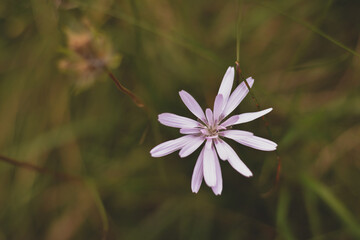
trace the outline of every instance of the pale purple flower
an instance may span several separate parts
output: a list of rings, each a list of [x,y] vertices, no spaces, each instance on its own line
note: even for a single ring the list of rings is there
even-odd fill
[[[222,177],[219,159],[226,161],[227,160],[233,168],[246,177],[251,177],[252,173],[239,157],[230,145],[226,143],[223,139],[228,138],[249,147],[264,151],[272,151],[276,149],[277,144],[269,140],[255,136],[251,132],[239,130],[232,130],[231,126],[252,121],[270,112],[273,108],[269,108],[261,111],[241,114],[226,118],[240,103],[248,93],[248,89],[244,81],[231,93],[234,77],[234,67],[229,67],[224,76],[217,95],[215,99],[213,111],[207,107],[205,114],[197,102],[190,94],[183,90],[179,92],[181,99],[187,107],[199,120],[196,120],[170,113],[163,113],[158,116],[158,121],[164,125],[180,129],[180,133],[185,135],[182,137],[162,143],[155,147],[150,152],[152,157],[161,157],[180,150],[179,154],[181,158],[188,156],[201,146],[205,142],[195,165],[192,176],[191,187],[194,193],[198,192],[204,178],[207,185],[212,188],[213,192],[217,195],[221,194],[223,186],[222,181]],[[250,77],[245,79],[251,88],[255,80],[254,79]]]

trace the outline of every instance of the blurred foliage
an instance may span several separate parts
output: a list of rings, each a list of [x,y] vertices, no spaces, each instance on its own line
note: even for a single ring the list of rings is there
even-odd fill
[[[75,29],[65,28],[65,30],[67,41],[67,48],[64,48],[64,53],[67,53],[67,57],[59,61],[59,69],[63,70],[64,73],[68,72],[76,76],[72,76],[76,79],[76,85],[78,89],[85,89],[93,84],[97,77],[108,68],[115,68],[119,65],[120,57],[119,55],[115,55],[109,40],[95,31],[87,19],[83,19],[82,24],[78,27],[72,27]]]
[[[227,1],[133,0],[125,1],[103,0],[80,1],[66,0],[41,0],[19,1],[1,0],[0,5],[0,155],[56,171],[79,176],[85,180],[82,185],[0,162],[0,240],[64,239],[101,239],[107,231],[107,239],[360,239],[360,158],[360,60],[359,56],[360,1],[350,0],[307,1],[301,0],[277,1]],[[273,107],[274,111],[267,118],[275,141],[279,144],[282,167],[280,182],[274,186],[277,165],[276,154],[257,151],[233,144],[240,156],[255,175],[248,180],[223,162],[224,192],[217,198],[204,184],[197,195],[191,193],[190,182],[198,151],[183,160],[176,153],[160,159],[150,158],[149,150],[160,142],[179,136],[178,130],[159,125],[156,114],[163,112],[172,112],[180,115],[191,116],[176,93],[182,89],[189,91],[203,107],[211,106],[224,72],[236,59],[237,24],[241,32],[239,53],[241,67],[245,76],[253,76],[255,80],[253,92],[263,108]],[[128,96],[118,90],[107,74],[100,71],[89,75],[86,68],[77,68],[79,61],[86,61],[69,53],[80,53],[69,43],[69,34],[87,40],[96,38],[95,58],[108,60],[103,62],[122,83],[144,101],[146,109],[138,108]],[[269,138],[263,122],[259,120],[239,127]],[[257,111],[254,101],[248,95],[236,112]],[[92,85],[79,92],[77,83],[85,79],[93,81]],[[84,20],[91,31],[85,34],[83,28]]]

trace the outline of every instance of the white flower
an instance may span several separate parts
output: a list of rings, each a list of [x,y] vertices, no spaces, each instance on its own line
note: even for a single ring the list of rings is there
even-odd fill
[[[180,150],[179,154],[181,158],[188,156],[205,143],[195,165],[192,177],[191,188],[194,193],[198,193],[204,177],[206,183],[213,191],[216,195],[220,195],[222,191],[222,175],[218,155],[221,160],[228,161],[233,168],[246,177],[251,177],[252,173],[248,168],[241,160],[232,147],[225,142],[222,138],[229,138],[249,147],[264,151],[272,151],[276,149],[277,144],[269,140],[255,136],[251,132],[239,130],[228,130],[231,126],[252,121],[270,112],[272,108],[256,112],[246,113],[235,115],[225,120],[225,119],[240,103],[248,93],[248,89],[244,81],[231,93],[234,77],[234,67],[229,67],[224,76],[217,95],[215,99],[213,111],[207,107],[205,114],[195,99],[190,94],[183,90],[179,92],[181,99],[187,107],[198,119],[197,121],[189,118],[170,113],[163,113],[158,116],[158,121],[164,125],[176,128],[180,128],[180,133],[185,134],[182,137],[162,143],[155,147],[150,152],[152,157],[161,157]],[[250,77],[245,79],[251,88],[255,80],[254,79]]]

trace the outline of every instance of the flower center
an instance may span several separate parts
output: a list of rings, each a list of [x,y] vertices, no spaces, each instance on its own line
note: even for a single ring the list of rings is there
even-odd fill
[[[208,133],[208,135],[213,136],[218,134],[218,128],[215,126],[209,126],[207,127]]]
[[[223,129],[221,128],[216,125],[207,125],[206,127],[205,125],[203,129],[201,129],[202,134],[205,135],[206,138],[217,138],[218,136],[219,130]]]

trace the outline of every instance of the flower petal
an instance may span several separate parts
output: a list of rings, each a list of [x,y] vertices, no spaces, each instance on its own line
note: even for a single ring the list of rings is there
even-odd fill
[[[193,136],[193,139],[189,140],[180,151],[179,154],[180,157],[183,158],[188,156],[194,152],[195,150],[199,148],[202,143],[203,143],[205,139],[203,137]]]
[[[242,82],[233,92],[229,98],[222,115],[222,118],[224,118],[232,112],[240,103],[245,97],[249,91],[245,83],[246,82]],[[250,77],[246,79],[246,80],[250,87],[252,87],[254,80],[254,79]]]
[[[215,139],[214,141],[218,155],[219,155],[220,159],[225,160],[227,159],[227,155],[226,148],[224,145],[224,141],[222,139],[218,138],[219,139]]]
[[[239,117],[238,115],[233,115],[235,116],[232,116],[222,123],[219,125],[225,128],[229,126],[232,126],[233,125],[238,121]]]
[[[204,178],[208,186],[213,187],[216,185],[216,171],[215,164],[214,151],[215,151],[212,145],[212,140],[210,139],[208,139],[205,145],[204,150],[203,170]]]
[[[192,192],[197,193],[199,190],[202,183],[203,177],[203,166],[204,152],[204,148],[203,148],[198,158],[194,168],[192,176],[191,185]]]
[[[273,110],[272,108],[270,108],[260,111],[248,113],[238,114],[240,115],[235,115],[231,117],[223,123],[221,124],[223,127],[227,127],[233,125],[249,122],[254,120],[265,115]]]
[[[227,101],[231,92],[232,87],[234,79],[234,68],[229,66],[224,76],[218,92],[218,94],[224,95],[223,96],[223,100],[226,105],[226,103]]]
[[[199,128],[181,128],[180,131],[181,134],[199,134],[201,133],[201,129]]]
[[[176,139],[167,141],[158,145],[151,150],[150,153],[152,157],[161,157],[167,155],[176,151],[182,148],[193,136],[189,135],[187,135]]]
[[[215,151],[214,156],[215,160],[216,176],[216,184],[212,189],[215,195],[220,195],[222,191],[223,187],[223,183],[221,169],[219,161]]]
[[[183,90],[179,92],[179,94],[182,100],[189,110],[197,117],[204,122],[206,121],[205,116],[203,111],[200,106],[194,98],[188,93],[185,91]]]
[[[224,107],[224,99],[222,94],[218,94],[215,99],[214,103],[213,114],[214,120],[217,124],[219,121],[219,119]]]
[[[251,135],[241,135],[232,133],[232,132],[237,130],[228,130],[230,131],[225,131],[221,134],[226,137],[232,139],[241,144],[252,148],[264,151],[272,151],[276,150],[277,146],[278,145],[274,142],[267,139]]]
[[[158,115],[158,120],[162,125],[178,128],[195,128],[200,126],[199,122],[196,121],[192,119],[174,114],[170,113],[163,113]]]
[[[234,137],[236,138],[238,136],[251,136],[255,135],[251,132],[240,130],[225,130],[227,131],[223,131],[219,134],[222,136],[233,139]]]
[[[249,169],[241,160],[232,147],[225,142],[224,143],[224,147],[226,148],[228,156],[228,160],[231,166],[236,170],[243,175],[247,177],[251,177],[252,176],[252,172]]]
[[[214,121],[213,114],[210,108],[207,108],[205,112],[208,124],[211,126],[213,125]]]

